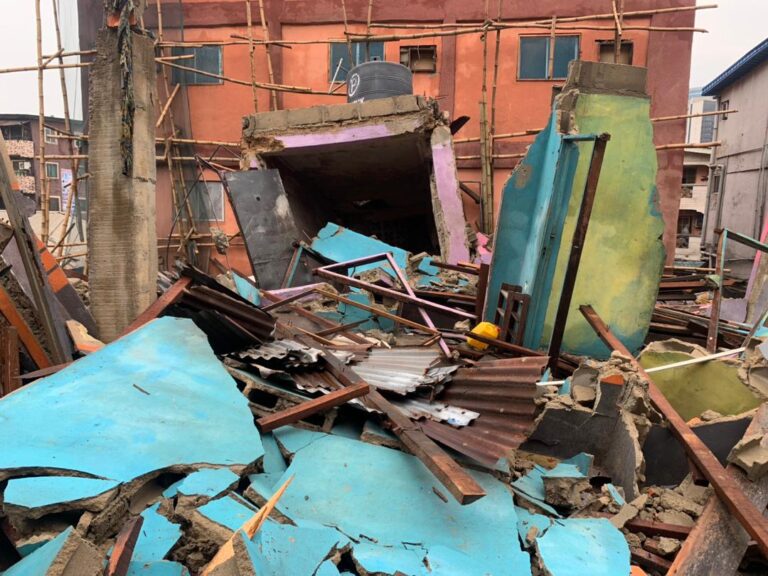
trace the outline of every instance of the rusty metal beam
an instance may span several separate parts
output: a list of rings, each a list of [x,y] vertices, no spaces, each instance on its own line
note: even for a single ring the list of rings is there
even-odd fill
[[[125,525],[118,535],[108,563],[104,571],[105,576],[127,576],[130,563],[140,532],[144,518],[141,516],[137,516]]]
[[[596,194],[607,143],[610,139],[610,134],[604,133],[595,139],[587,178],[571,243],[571,247],[552,330],[548,353],[550,360],[549,366],[553,371],[557,367],[578,272]]]
[[[24,318],[18,311],[12,299],[4,287],[0,286],[0,311],[9,323],[17,329],[19,338],[32,359],[39,368],[49,368],[52,364],[47,353],[32,331]]]
[[[355,385],[339,389],[314,399],[296,405],[287,409],[260,418],[255,422],[260,432],[265,433],[270,432],[282,426],[294,423],[314,414],[322,412],[343,404],[352,399],[368,394],[370,390],[368,383],[360,383]]]
[[[666,419],[672,432],[680,441],[688,456],[709,481],[718,497],[746,531],[756,542],[763,554],[768,557],[768,526],[762,514],[747,497],[732,475],[725,470],[710,450],[692,430],[669,402],[640,364],[603,321],[591,306],[584,305],[579,308],[586,320],[605,344],[612,350],[617,351],[631,359],[633,365],[639,374],[647,383],[650,400]]]

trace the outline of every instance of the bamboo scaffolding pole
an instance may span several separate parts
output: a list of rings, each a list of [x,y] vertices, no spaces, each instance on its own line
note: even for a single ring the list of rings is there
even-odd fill
[[[59,54],[49,55],[44,55],[44,58],[58,57],[62,57],[64,58],[69,57],[91,55],[96,55],[96,50],[86,50],[84,51],[63,51]]]
[[[487,145],[490,165],[490,175],[491,197],[494,198],[494,188],[495,184],[494,179],[495,175],[494,156],[494,137],[496,129],[496,102],[498,82],[501,34],[501,30],[497,28],[495,36],[494,65],[492,85],[491,106],[491,119]],[[502,0],[498,0],[497,15],[497,19],[500,20],[502,13]]]
[[[29,72],[36,71],[40,72],[50,70],[74,68],[82,68],[90,66],[92,64],[87,62],[80,63],[58,64],[54,65],[50,64],[42,67],[42,61],[41,64],[37,66],[31,66],[12,68],[8,68],[0,69],[0,74],[23,72]]]
[[[662,145],[656,146],[656,150],[666,150],[688,148],[706,148],[717,147],[723,144],[720,140],[715,142],[703,143],[678,143]]]
[[[481,37],[483,49],[483,59],[480,110],[480,150],[481,178],[482,182],[481,189],[482,229],[487,235],[493,232],[493,214],[492,165],[491,152],[489,144],[489,136],[490,130],[487,105],[487,80],[488,52],[487,39],[488,35],[487,30]],[[488,4],[489,0],[485,0],[485,10],[486,20],[488,17]]]
[[[515,154],[493,154],[495,159],[502,159],[523,158],[525,155],[525,153],[517,153]],[[482,156],[478,155],[468,155],[464,156],[455,156],[456,160],[480,160]]]
[[[186,54],[188,55],[168,56],[157,57],[156,60],[160,60],[165,62],[170,61],[174,61],[187,59],[191,59],[195,57],[193,54]]]
[[[228,77],[218,74],[212,73],[162,60],[155,59],[155,61],[164,65],[170,67],[225,81],[240,85],[251,86],[251,82]],[[257,82],[256,86],[274,91],[287,92],[291,92],[307,94],[313,94],[328,95],[327,92],[317,91],[310,88],[294,86],[263,83]]]
[[[173,102],[181,87],[181,84],[176,84],[176,85],[171,93],[162,109],[160,114],[156,123],[156,129],[160,128],[163,122],[165,117],[169,110]]]
[[[493,135],[493,139],[496,140],[509,139],[526,136],[533,135],[540,133],[544,129],[531,129],[522,131],[510,133],[506,133],[495,135]],[[462,143],[479,142],[481,138],[477,137],[466,137],[468,138],[454,139],[453,142],[456,143]]]
[[[47,174],[45,151],[45,118],[43,68],[41,6],[41,0],[35,0],[36,30],[36,37],[37,57],[38,67],[37,71],[38,81],[38,101],[39,109],[38,113],[39,131],[39,168],[40,174],[42,214],[42,222],[41,239],[44,245],[47,245],[49,233],[50,218],[49,201],[49,184]]]
[[[623,33],[622,29],[623,19],[624,18],[623,11],[624,4],[623,0],[612,0],[612,7],[614,15],[615,24],[614,47],[614,63],[620,63],[622,37]]]
[[[718,4],[708,4],[710,5],[688,6],[642,10],[625,12],[624,17],[638,17],[651,16],[659,14],[694,11],[717,8]],[[473,27],[477,25],[473,23],[427,24],[400,24],[372,23],[370,27],[377,28],[400,28],[405,29],[412,28],[421,29],[440,28]],[[614,19],[614,15],[612,11],[609,13],[605,13],[559,18],[559,22],[576,22],[594,20]],[[527,21],[513,20],[506,20],[497,23],[501,24],[525,22],[532,24],[548,24],[547,20],[532,20]]]
[[[348,26],[348,20],[347,15],[346,4],[345,0],[341,0],[342,11],[343,15],[344,30],[348,52],[350,67],[354,67],[355,64],[351,38]]]
[[[687,114],[672,116],[658,117],[650,119],[653,122],[658,122],[676,120],[707,116],[722,115],[736,113],[739,111],[736,109],[729,109],[727,110],[720,110],[708,112],[704,112]]]
[[[247,33],[249,45],[249,58],[252,94],[254,113],[258,113],[258,97],[257,88],[255,84],[256,80],[255,55],[255,47],[253,41],[253,27],[251,5],[251,0],[245,0],[247,27]]]
[[[552,16],[550,31],[549,42],[549,54],[547,72],[547,78],[551,80],[554,76],[554,58],[556,47],[556,40],[557,18],[556,16]]]
[[[59,243],[63,242],[66,238],[69,228],[69,221],[73,205],[79,210],[78,197],[79,167],[80,166],[79,159],[73,159],[71,162],[72,178],[68,195],[67,200],[64,219],[62,227],[62,233]],[[65,128],[67,132],[71,133],[71,123],[65,72],[64,69],[59,69],[61,89],[62,93]],[[57,0],[52,0],[54,22],[59,62],[63,65],[63,58],[61,55],[63,51],[61,35]],[[75,147],[73,139],[68,139],[68,146],[71,155],[75,155]],[[60,248],[60,254],[64,248]],[[62,184],[62,194],[64,191]]]
[[[263,38],[265,43],[266,57],[267,61],[268,77],[270,84],[274,85],[275,81],[271,50],[270,47],[270,37],[266,19],[263,0],[259,0],[259,7]],[[271,110],[278,110],[278,102],[276,89],[272,89],[270,93]]]

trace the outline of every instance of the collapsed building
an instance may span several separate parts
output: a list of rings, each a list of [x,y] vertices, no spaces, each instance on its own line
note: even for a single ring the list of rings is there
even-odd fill
[[[249,115],[243,119],[240,170],[205,163],[203,174],[216,173],[230,199],[251,266],[250,275],[224,269],[216,277],[180,259],[151,280],[149,303],[142,301],[157,254],[137,251],[122,263],[97,259],[86,283],[70,283],[17,204],[18,188],[6,163],[0,163],[0,192],[10,220],[2,230],[0,419],[16,437],[1,454],[0,568],[4,574],[117,575],[571,575],[764,574],[768,539],[763,513],[768,502],[765,317],[750,327],[718,316],[726,286],[721,272],[694,280],[666,270],[645,68],[574,60],[550,118],[504,186],[498,221],[490,238],[471,232],[463,206],[452,135],[459,130],[431,99],[410,95]],[[134,245],[151,246],[152,140],[125,165],[123,143],[139,148],[153,122],[153,81],[135,82],[134,97],[140,107],[128,143],[118,138],[120,73],[116,31],[104,32],[94,70],[102,111],[91,118],[91,152],[100,154],[93,178],[104,184],[93,200],[111,195],[94,213],[133,217],[109,235],[100,221],[88,239],[101,256],[132,235]],[[712,295],[709,318],[689,308],[671,306],[661,289]],[[147,38],[134,44],[137,69],[152,68]],[[734,233],[730,238],[766,252],[768,246]],[[87,305],[76,289],[101,297],[100,308]],[[115,268],[127,275],[127,285],[116,283]]]

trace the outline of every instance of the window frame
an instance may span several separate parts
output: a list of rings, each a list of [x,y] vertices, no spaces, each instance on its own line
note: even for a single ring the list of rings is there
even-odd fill
[[[58,145],[59,139],[56,137],[57,131],[44,125],[44,140],[46,144]],[[49,137],[49,135],[53,135],[53,137]]]
[[[199,47],[173,47],[171,51],[173,56],[180,56],[194,54],[195,58],[180,60],[181,64],[186,67],[196,69],[206,73],[216,74],[220,76],[224,76],[223,61],[223,53],[222,46],[210,45]],[[192,86],[214,86],[223,84],[224,80],[220,78],[216,78],[177,68],[172,67],[171,84],[175,85]],[[198,52],[206,49],[214,49],[218,57],[218,66],[216,71],[205,70],[197,66]],[[198,78],[203,78],[203,81],[198,81]]]
[[[605,46],[610,46],[613,48],[615,45],[615,39],[599,39],[595,41],[598,45],[598,62],[613,63],[615,62],[608,62],[600,60],[600,55],[601,49]],[[622,50],[625,46],[629,46],[629,61],[626,65],[634,65],[634,41],[622,39],[621,41],[621,46]]]
[[[520,82],[556,82],[566,80],[568,76],[555,76],[549,77],[549,52],[551,42],[547,42],[546,62],[547,64],[546,76],[543,78],[525,78],[521,77],[522,62],[523,54],[523,41],[527,39],[544,38],[549,40],[552,36],[539,34],[522,34],[518,36],[518,54],[516,76],[516,80]],[[577,38],[577,45],[576,56],[574,60],[579,59],[582,53],[582,34],[578,33],[574,34],[555,34],[555,45],[558,38]],[[555,62],[552,63],[554,68]]]
[[[60,168],[58,162],[45,162],[45,178],[49,180],[58,180],[60,177]],[[56,166],[56,175],[51,177],[48,173],[48,166]]]
[[[61,198],[58,196],[51,195],[50,197],[49,195],[49,211],[57,212],[61,212]],[[52,204],[55,200],[56,204],[56,208],[52,208]]]
[[[224,198],[225,194],[223,182],[214,180],[210,181],[199,180],[194,186],[189,196],[191,207],[193,211],[193,218],[195,222],[210,222],[225,223],[226,211]],[[208,187],[215,184],[220,190],[220,202],[218,207],[214,205],[214,211],[219,207],[221,211],[221,218],[217,218],[218,214],[214,213],[211,218],[202,218],[196,209],[198,200],[193,197],[199,187],[205,187],[206,191],[206,198],[210,198],[210,192]],[[206,208],[210,208],[206,202]]]
[[[404,66],[408,67],[411,72],[417,74],[432,74],[437,73],[437,60],[438,52],[436,44],[429,44],[427,45],[403,45],[399,46],[400,62]],[[432,62],[433,66],[431,70],[421,69],[414,69],[412,65],[413,61],[412,57],[413,51],[418,53],[422,49],[432,51]],[[404,61],[404,53],[407,57],[407,65]]]
[[[730,99],[722,100],[723,101],[718,100],[718,111],[727,110],[730,108]],[[728,119],[728,114],[720,114],[716,116],[720,120],[724,121]]]
[[[357,55],[353,53],[357,61],[345,70],[343,66],[339,69],[340,74],[343,72],[345,76],[335,75],[336,68],[339,64],[334,64],[333,50],[334,46],[339,47],[344,47],[345,51],[347,48],[347,43],[343,42],[330,42],[328,45],[328,82],[334,85],[346,83],[347,75],[350,70],[359,64],[370,61],[386,61],[386,44],[383,42],[361,40],[352,42],[353,47],[366,44],[377,45],[381,45],[381,59],[361,60],[357,59]]]

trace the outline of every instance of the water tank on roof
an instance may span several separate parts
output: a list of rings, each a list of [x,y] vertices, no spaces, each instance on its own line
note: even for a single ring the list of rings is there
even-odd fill
[[[371,61],[356,66],[350,70],[347,77],[348,87],[348,102],[358,102],[391,97],[395,96],[412,94],[413,90],[412,83],[412,74],[409,68],[397,63],[382,61]]]

